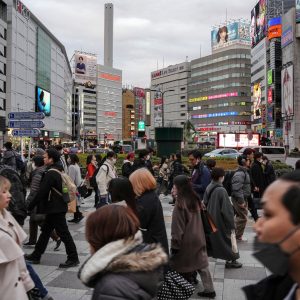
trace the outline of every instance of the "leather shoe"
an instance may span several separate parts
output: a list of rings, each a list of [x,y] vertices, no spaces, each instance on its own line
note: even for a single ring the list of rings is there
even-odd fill
[[[35,255],[33,253],[31,254],[25,254],[24,257],[26,261],[32,264],[40,264],[40,258]]]
[[[76,224],[80,222],[84,217],[82,214],[81,216],[76,219],[75,222]]]
[[[68,260],[64,263],[61,263],[59,266],[59,268],[67,268],[74,267],[78,266],[80,262],[79,262],[78,258],[77,260]]]

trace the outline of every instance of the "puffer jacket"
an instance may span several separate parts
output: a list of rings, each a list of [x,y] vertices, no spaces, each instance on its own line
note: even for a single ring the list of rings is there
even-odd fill
[[[62,172],[62,168],[60,162],[47,167],[40,185],[40,188],[37,195],[33,201],[32,201],[28,207],[29,210],[32,210],[37,205],[37,213],[44,214],[49,214],[66,213],[68,209],[67,203],[63,200],[62,196],[57,193],[54,189],[55,189],[62,193],[62,178],[60,174],[56,171],[52,171],[49,169],[56,169]]]
[[[3,164],[7,165],[11,167],[15,170],[17,169],[16,162],[16,155],[15,151],[11,150],[6,150],[3,155],[3,159],[2,160]]]
[[[239,166],[239,167],[232,177],[232,197],[235,199],[244,200],[248,198],[251,194],[251,183],[250,176],[248,172],[246,167]]]
[[[32,171],[31,176],[30,192],[26,200],[26,206],[28,207],[34,200],[40,188],[40,184],[43,176],[46,170],[46,166],[41,166],[43,167],[39,167]]]
[[[81,281],[86,285],[94,288],[92,300],[141,300],[139,299],[148,300],[155,299],[158,289],[162,282],[162,267],[167,261],[167,256],[159,245],[146,245],[142,243],[142,236],[139,231],[132,239],[125,240],[123,239],[112,242],[102,247],[85,262],[79,271],[78,276]]]

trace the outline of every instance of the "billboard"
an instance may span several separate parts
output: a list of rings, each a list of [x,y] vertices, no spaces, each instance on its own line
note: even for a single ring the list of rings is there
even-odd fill
[[[290,26],[282,33],[281,44],[281,48],[283,48],[287,46],[288,45],[293,42],[293,38],[294,34],[293,35],[293,30],[292,26]]]
[[[290,66],[286,68],[281,71],[281,77],[282,97],[282,107],[281,111],[284,116],[290,116],[294,115],[294,111],[293,90],[293,65],[290,65]]]
[[[253,137],[252,140],[248,140],[248,134],[246,133],[237,133],[239,134],[231,133],[224,134],[222,133],[218,133],[218,147],[221,148],[235,148],[252,147],[259,146],[260,136],[259,134],[253,133]],[[236,135],[238,135],[239,139],[236,138]]]
[[[51,114],[51,93],[45,90],[40,87],[36,86],[36,112],[42,112],[46,115],[44,116],[50,116]]]
[[[162,127],[162,122],[163,104],[162,94],[160,91],[156,91],[154,94],[154,101],[153,105],[154,109],[154,127]]]
[[[86,85],[89,87],[95,86],[96,84],[97,70],[97,59],[96,55],[83,53],[84,52],[75,52],[75,56],[74,54],[75,60],[74,70],[75,78],[75,82],[82,85]]]
[[[251,39],[251,44],[252,48],[254,47],[266,36],[267,24],[266,19],[267,21],[266,14],[266,0],[259,0],[259,1],[253,9],[252,8],[251,15],[251,27],[250,31]]]
[[[250,43],[250,24],[247,22],[242,21],[238,20],[227,24],[225,25],[220,25],[219,27],[215,28],[211,31],[211,45],[213,50],[227,46],[233,43],[238,41],[242,41],[248,43]]]
[[[261,118],[261,94],[262,94],[261,90],[261,86],[260,82],[255,84],[254,83],[252,94],[253,112],[253,119],[255,120]]]
[[[145,119],[145,109],[146,111],[145,105],[146,107],[145,98],[145,90],[141,88],[136,87],[135,89],[134,87],[135,103],[135,107],[136,117],[137,121],[144,121]]]
[[[296,0],[296,23],[300,23],[300,0]]]

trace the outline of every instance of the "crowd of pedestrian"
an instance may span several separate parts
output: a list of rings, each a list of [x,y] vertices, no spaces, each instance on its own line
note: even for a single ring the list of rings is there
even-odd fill
[[[266,156],[249,148],[237,159],[238,168],[230,173],[218,167],[212,158],[204,162],[200,151],[194,150],[188,153],[189,168],[184,165],[180,153],[161,158],[159,165],[152,164],[153,149],[143,149],[136,159],[134,153],[129,153],[124,161],[119,176],[116,166],[117,154],[110,150],[104,157],[89,155],[86,161],[86,173],[82,176],[79,159],[76,154],[65,154],[61,145],[46,149],[36,149],[26,164],[22,165],[18,154],[13,149],[11,143],[7,141],[0,171],[0,283],[1,299],[52,299],[34,269],[34,264],[40,264],[50,237],[55,241],[55,251],[59,250],[62,242],[65,246],[67,259],[59,265],[60,269],[80,265],[76,245],[67,225],[80,222],[86,217],[81,210],[82,201],[94,193],[95,211],[88,216],[85,224],[86,239],[90,246],[91,256],[81,265],[78,276],[85,285],[94,289],[92,299],[180,299],[189,299],[178,295],[178,290],[192,289],[198,283],[197,274],[199,274],[203,287],[198,296],[212,299],[217,296],[209,266],[209,257],[225,260],[225,268],[242,268],[239,258],[239,244],[246,241],[244,234],[249,212],[255,222],[259,250],[253,255],[274,274],[257,284],[244,288],[247,299],[298,299],[300,278],[300,236],[300,171],[292,172],[276,180],[274,168]],[[171,194],[173,207],[171,229],[171,239],[169,245],[161,200],[161,195]],[[28,240],[22,227],[27,214],[29,218],[29,236]],[[66,213],[71,211],[71,203],[75,203],[72,219],[66,220]],[[24,255],[22,247],[33,247],[32,253]],[[165,283],[173,273],[173,287]],[[259,216],[257,211],[261,207],[265,213]],[[14,185],[23,186],[18,191]]]

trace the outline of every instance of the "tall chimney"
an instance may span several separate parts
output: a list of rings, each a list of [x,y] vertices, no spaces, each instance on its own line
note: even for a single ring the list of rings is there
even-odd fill
[[[113,4],[111,3],[106,3],[105,6],[105,14],[104,35],[104,66],[114,67],[113,66]]]

